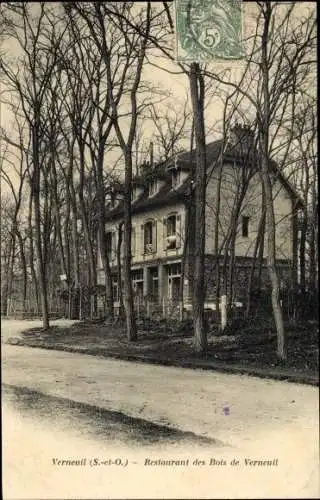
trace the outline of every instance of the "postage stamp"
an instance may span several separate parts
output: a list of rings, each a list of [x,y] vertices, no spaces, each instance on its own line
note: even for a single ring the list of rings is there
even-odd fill
[[[244,58],[244,51],[242,41],[242,35],[243,29],[241,0],[175,0],[176,45],[176,60],[182,62],[204,62],[212,60],[238,60]]]

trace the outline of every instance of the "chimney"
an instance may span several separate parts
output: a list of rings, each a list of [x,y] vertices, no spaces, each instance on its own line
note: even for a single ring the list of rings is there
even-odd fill
[[[144,161],[140,166],[139,171],[140,175],[143,176],[147,174],[150,170],[150,163],[148,161]]]
[[[232,145],[242,149],[248,149],[252,147],[254,143],[254,131],[247,125],[242,125],[237,123],[233,126],[230,131],[230,142]]]

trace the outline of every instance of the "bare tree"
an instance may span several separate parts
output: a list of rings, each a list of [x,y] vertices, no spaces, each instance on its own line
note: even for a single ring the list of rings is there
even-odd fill
[[[4,13],[4,18],[7,28],[7,36],[19,44],[20,54],[14,64],[7,62],[2,57],[0,65],[5,76],[8,87],[15,93],[21,104],[21,110],[30,130],[31,140],[31,157],[30,187],[33,201],[35,224],[35,241],[38,263],[38,271],[42,308],[43,326],[46,330],[49,326],[49,317],[46,278],[45,245],[47,236],[41,224],[41,208],[40,197],[43,155],[42,130],[42,108],[50,80],[57,61],[57,50],[63,34],[57,27],[56,19],[53,15],[48,4],[42,3],[36,6],[25,3],[7,4]]]
[[[135,15],[131,4],[115,4],[109,5],[96,3],[91,12],[84,8],[75,6],[85,20],[105,65],[108,106],[111,116],[112,124],[124,158],[125,169],[124,196],[123,242],[124,250],[123,261],[124,305],[126,316],[128,340],[137,340],[137,331],[134,313],[131,277],[131,196],[133,169],[133,147],[137,124],[138,115],[141,109],[137,101],[137,96],[140,87],[142,70],[145,57],[148,36],[141,37],[127,24],[127,19],[134,21]],[[146,9],[138,13],[140,24],[148,35],[150,26],[151,8],[149,2]],[[116,40],[117,55],[115,55],[115,46],[108,37],[107,26],[112,27],[118,26],[122,37]],[[124,88],[129,100],[129,109],[125,112],[127,123],[123,126],[123,113],[120,109],[120,101],[124,94]],[[115,74],[118,75],[118,83],[115,83]],[[114,73],[114,63],[116,68],[116,73]],[[124,130],[128,130],[127,135]]]
[[[189,138],[190,134],[188,127],[190,119],[191,111],[188,107],[188,99],[185,99],[183,103],[177,106],[169,101],[165,106],[165,110],[163,112],[164,104],[161,104],[161,109],[159,109],[152,103],[150,107],[150,119],[155,131],[152,138],[153,142],[157,147],[158,151],[159,160],[166,160],[173,156],[181,150],[182,142]]]
[[[279,276],[277,266],[276,243],[276,229],[274,211],[274,192],[272,180],[273,171],[272,164],[276,158],[280,171],[286,161],[293,137],[291,133],[289,140],[281,141],[281,132],[288,123],[294,124],[293,118],[296,108],[296,97],[304,86],[312,65],[315,39],[315,20],[312,12],[300,20],[294,17],[295,7],[294,3],[288,6],[282,6],[276,2],[259,2],[257,5],[255,34],[248,40],[248,59],[244,69],[246,77],[241,79],[241,83],[222,78],[219,74],[208,71],[204,72],[217,81],[230,87],[240,93],[255,112],[258,132],[261,171],[266,213],[266,224],[268,255],[268,266],[272,292],[272,303],[277,332],[278,342],[277,352],[280,359],[286,359],[283,317],[279,297]],[[279,14],[279,8],[284,10]]]
[[[194,347],[196,352],[205,353],[207,350],[207,334],[205,330],[204,317],[204,300],[205,292],[203,284],[204,280],[205,235],[205,217],[206,195],[206,176],[207,172],[206,151],[206,145],[204,119],[204,79],[198,64],[195,63],[191,65],[189,76],[194,122],[196,157],[196,165],[194,179],[195,226],[195,233],[198,237],[194,246],[195,253],[194,258],[193,291],[193,313],[194,335]]]

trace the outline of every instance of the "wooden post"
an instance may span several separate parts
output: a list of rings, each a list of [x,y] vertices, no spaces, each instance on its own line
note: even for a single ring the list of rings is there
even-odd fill
[[[221,298],[221,330],[223,331],[225,328],[227,324],[227,297],[226,295],[222,295]]]
[[[9,316],[10,312],[11,298],[8,298],[7,301],[7,308],[6,315]]]
[[[79,320],[82,320],[82,299],[81,286],[79,289]]]
[[[94,297],[91,293],[90,298],[90,317],[91,321],[93,319],[94,303]]]
[[[146,304],[147,314],[147,318],[150,318],[150,301],[147,297],[146,300]]]
[[[68,319],[71,319],[72,314],[71,301],[72,303],[71,298],[71,291],[69,287],[68,302]]]

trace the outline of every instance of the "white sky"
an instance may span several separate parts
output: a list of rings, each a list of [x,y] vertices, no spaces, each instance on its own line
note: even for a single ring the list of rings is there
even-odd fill
[[[166,91],[170,91],[172,96],[168,101],[172,107],[177,102],[183,102],[185,98],[189,93],[188,80],[186,75],[168,73],[152,66],[146,65],[144,69],[144,76],[147,80],[152,82],[158,87]],[[223,106],[223,101],[219,98],[211,98],[206,111],[206,117],[207,142],[217,139],[220,135],[216,130],[212,130],[214,124],[222,120]],[[9,135],[14,136],[14,130],[12,126],[12,116],[8,106],[2,103],[0,111],[0,123]],[[254,13],[255,6],[253,2],[245,5],[244,31],[246,35],[253,29],[254,23]],[[296,13],[298,18],[306,12],[315,8],[315,2],[297,2]],[[158,64],[172,71],[179,71],[179,67],[175,63],[157,59]],[[233,63],[234,67],[231,77],[236,80],[241,71],[241,63]],[[145,123],[144,127],[144,133],[146,140],[150,134],[150,124]],[[3,43],[2,51],[9,48]],[[184,146],[189,148],[189,140]],[[172,41],[173,47],[175,42],[173,36]],[[1,93],[5,90],[2,86]],[[222,68],[221,63],[218,68]]]

